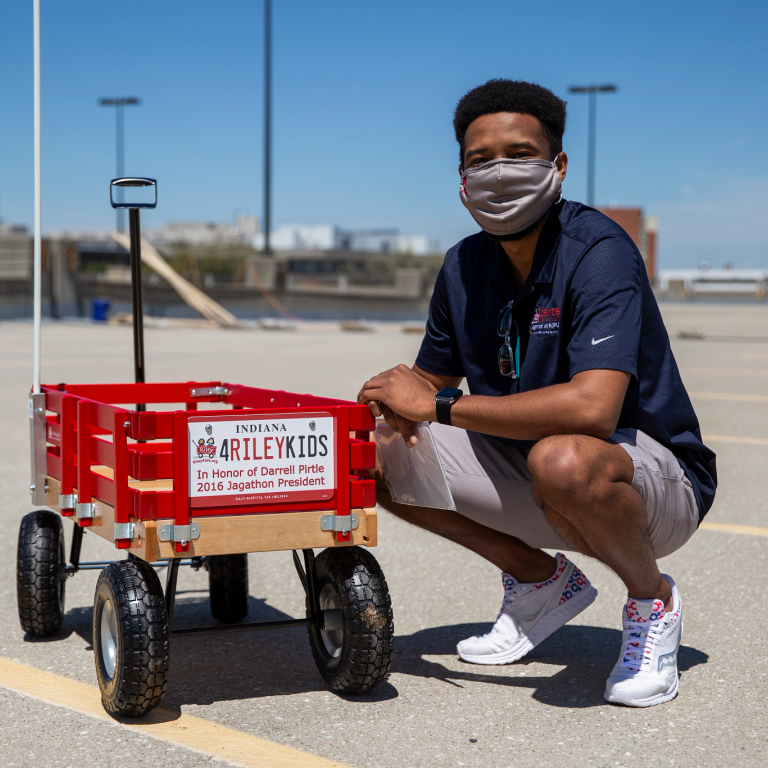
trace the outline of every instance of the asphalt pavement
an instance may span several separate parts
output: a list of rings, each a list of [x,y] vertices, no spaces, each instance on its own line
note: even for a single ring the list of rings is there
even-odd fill
[[[662,569],[678,581],[684,605],[685,631],[679,655],[680,695],[668,704],[642,710],[614,707],[603,702],[604,682],[619,652],[623,587],[601,564],[573,556],[601,593],[591,607],[514,665],[484,668],[458,662],[455,642],[490,628],[503,596],[498,570],[466,550],[411,527],[380,511],[377,557],[387,577],[394,605],[395,654],[389,678],[368,695],[346,698],[327,691],[315,667],[303,628],[173,639],[165,707],[253,737],[254,762],[262,739],[303,751],[310,766],[314,755],[354,767],[458,766],[540,768],[544,766],[764,766],[768,761],[767,661],[765,611],[768,586],[768,510],[764,485],[768,463],[768,305],[694,304],[662,305],[676,356],[705,433],[717,454],[721,486],[707,521],[725,525],[725,530],[701,529],[683,549],[662,561]],[[147,328],[147,379],[155,381],[218,380],[353,399],[365,378],[397,363],[413,363],[421,338],[387,325],[372,333],[346,333],[327,323],[286,331],[226,331],[203,328]],[[16,613],[15,558],[19,519],[30,510],[27,399],[31,378],[32,330],[29,322],[0,323],[0,524],[0,679],[4,659],[33,667],[65,680],[96,686],[90,629],[96,572],[82,572],[67,582],[66,615],[61,633],[42,641],[23,636]],[[52,704],[0,687],[0,766],[198,766],[226,758],[215,743],[198,751],[85,714],[82,707]],[[132,381],[131,328],[60,322],[43,327],[43,380],[48,383]],[[299,616],[304,597],[288,552],[250,555],[251,620]],[[180,574],[176,625],[210,622],[206,574],[185,569]],[[84,539],[84,559],[107,559],[116,555],[112,547],[91,534]]]

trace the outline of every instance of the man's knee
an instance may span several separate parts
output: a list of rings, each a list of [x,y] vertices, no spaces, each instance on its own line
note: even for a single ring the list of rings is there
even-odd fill
[[[589,451],[589,441],[595,438],[578,435],[557,435],[540,440],[532,449],[528,457],[528,466],[532,476],[534,497],[537,503],[542,507],[545,501],[566,496],[573,500],[588,503],[595,492],[597,467],[593,451]]]

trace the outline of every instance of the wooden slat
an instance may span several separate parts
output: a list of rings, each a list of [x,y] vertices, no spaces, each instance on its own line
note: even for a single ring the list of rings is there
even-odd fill
[[[130,487],[142,490],[172,490],[173,486],[173,480],[167,479],[148,481],[142,481],[129,478],[128,482]],[[92,467],[92,473],[97,474],[109,479],[114,479],[114,470],[109,467],[96,465]]]
[[[88,530],[111,542],[113,541],[114,525],[114,508],[110,505],[93,499],[95,508],[94,513],[94,518],[90,519],[90,524]],[[51,476],[48,476],[47,481],[48,490],[47,493],[47,505],[52,509],[60,513],[59,502],[60,485],[59,481]],[[77,494],[77,488],[73,491]]]
[[[201,527],[200,538],[191,542],[189,552],[176,553],[171,542],[160,542],[157,538],[158,525],[174,522],[170,518],[136,524],[137,532],[128,551],[149,562],[170,557],[197,556],[347,546],[354,545],[372,547],[377,546],[377,518],[375,508],[352,510],[358,514],[360,524],[347,542],[338,542],[332,532],[320,530],[320,518],[328,510],[193,518]],[[96,512],[89,530],[111,542],[113,538],[114,507],[101,502],[95,502]],[[58,512],[59,481],[48,475],[48,506]],[[109,468],[99,468],[101,474]]]
[[[172,520],[147,521],[143,524],[144,532],[141,545],[128,550],[148,561],[173,557],[230,554],[358,545],[372,547],[377,544],[377,521],[375,507],[363,510],[355,510],[360,520],[360,526],[351,535],[349,541],[338,542],[334,533],[320,530],[320,519],[324,511],[192,518],[201,528],[200,538],[191,542],[188,553],[176,553],[171,543],[157,541],[157,527]]]

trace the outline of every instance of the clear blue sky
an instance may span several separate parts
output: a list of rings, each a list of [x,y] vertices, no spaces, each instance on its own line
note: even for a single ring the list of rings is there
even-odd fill
[[[570,101],[565,146],[571,161],[564,194],[571,199],[585,198],[587,99],[566,94],[572,83],[616,82],[620,93],[599,97],[596,202],[640,205],[659,218],[661,267],[693,266],[700,260],[768,267],[768,194],[767,5],[759,2],[542,2],[437,0],[381,3],[274,1],[274,223],[332,223],[350,228],[389,227],[438,239],[444,249],[476,228],[458,199],[457,151],[451,128],[452,109],[463,92],[494,76],[538,81]],[[168,220],[230,220],[236,208],[262,213],[263,6],[259,1],[134,0],[130,4],[92,0],[42,1],[44,230],[108,228],[114,220],[106,188],[114,170],[114,112],[95,105],[98,96],[139,95],[144,105],[126,109],[126,173],[157,177],[160,203],[142,221],[153,228]],[[5,222],[32,224],[32,2],[15,0],[0,7],[0,214]]]

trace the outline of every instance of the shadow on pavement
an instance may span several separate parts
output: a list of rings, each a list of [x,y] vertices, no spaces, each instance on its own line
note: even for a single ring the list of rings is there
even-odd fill
[[[163,701],[165,712],[159,711],[157,716],[162,720],[174,719],[170,711],[185,705],[209,705],[216,702],[324,691],[330,693],[316,666],[310,650],[308,634],[304,627],[290,629],[246,631],[205,636],[173,638],[171,642],[171,666],[167,691]],[[217,625],[210,615],[207,590],[197,598],[178,596],[176,603],[174,626],[179,627]],[[75,631],[88,645],[88,650],[92,650],[92,608],[75,608],[67,613],[61,634],[51,639],[59,639]],[[271,621],[291,618],[287,614],[267,604],[265,600],[251,597],[247,621]],[[397,697],[397,690],[385,680],[369,693],[348,697],[354,701],[369,702],[389,700]]]
[[[488,632],[492,624],[461,624],[426,629],[409,636],[396,637],[393,672],[435,679],[461,687],[461,681],[487,683],[502,686],[534,689],[533,698],[543,703],[558,707],[583,708],[606,705],[603,696],[605,682],[617,658],[622,636],[620,630],[597,627],[568,625],[561,628],[522,659],[511,665],[485,667],[458,662],[459,668],[449,668],[438,662],[422,658],[426,656],[449,655],[456,658],[456,643],[467,637]],[[688,646],[680,646],[678,660],[679,671],[684,672],[693,667],[707,662],[709,655]],[[550,676],[528,676],[525,670],[530,664],[548,664],[566,667]]]
[[[501,686],[533,689],[533,699],[556,707],[585,708],[603,705],[604,683],[615,661],[621,642],[621,632],[616,629],[575,625],[565,625],[521,660],[511,665],[483,667],[456,662],[456,643],[463,638],[489,631],[491,624],[458,624],[425,629],[410,635],[396,636],[392,672],[435,680],[461,688],[463,682],[484,683]],[[295,628],[179,638],[172,639],[170,680],[159,718],[168,719],[183,705],[209,705],[216,702],[322,691],[328,690],[314,663],[305,628]],[[207,594],[199,593],[200,597],[179,597],[174,622],[178,627],[216,624],[210,617]],[[75,632],[92,648],[91,608],[77,608],[67,612],[61,633],[47,640],[61,639]],[[269,621],[289,618],[285,613],[267,604],[265,600],[251,597],[247,621]],[[708,655],[684,644],[679,650],[678,665],[681,673],[708,661]],[[354,701],[373,702],[395,699],[399,692],[386,680],[368,694],[350,697]],[[564,667],[551,675],[529,676],[525,669],[534,663]],[[449,656],[452,668],[424,656]]]

